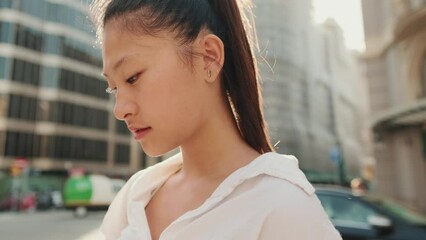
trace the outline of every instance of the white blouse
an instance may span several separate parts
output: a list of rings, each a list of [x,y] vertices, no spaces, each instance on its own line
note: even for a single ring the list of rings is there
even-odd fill
[[[208,199],[198,208],[187,212],[170,224],[161,234],[160,240],[253,240],[257,239],[272,240],[337,240],[341,238],[327,216],[314,192],[315,190],[298,167],[298,160],[293,156],[267,153],[262,155],[247,165],[235,171],[223,181]],[[115,198],[105,216],[100,230],[107,240],[152,240],[145,212],[145,207],[155,192],[169,177],[180,169],[182,165],[182,156],[178,154],[169,159],[137,173],[128,181]]]

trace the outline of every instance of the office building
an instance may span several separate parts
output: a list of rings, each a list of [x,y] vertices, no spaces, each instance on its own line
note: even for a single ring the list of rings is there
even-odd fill
[[[382,195],[404,202],[414,208],[426,213],[426,189],[423,185],[426,181],[426,133],[425,129],[426,121],[426,0],[386,0],[362,1],[366,44],[366,51],[361,59],[365,65],[365,74],[369,88],[371,120],[375,143],[374,147],[376,162],[377,191]]]
[[[347,180],[362,175],[362,163],[366,155],[363,149],[363,129],[366,129],[365,119],[365,104],[359,96],[363,94],[361,85],[362,79],[355,59],[345,47],[341,29],[331,20],[321,25],[313,24],[311,0],[284,0],[280,1],[266,0],[256,0],[254,9],[256,17],[257,32],[259,37],[260,49],[258,56],[263,89],[265,114],[268,122],[273,142],[278,152],[296,155],[299,159],[301,167],[311,180],[318,181],[341,181],[343,177]],[[342,161],[344,172],[340,171]]]
[[[112,114],[113,100],[105,91],[107,84],[101,75],[102,67],[101,51],[95,44],[95,34],[88,15],[88,1],[76,0],[1,0],[0,5],[0,169],[7,170],[16,158],[26,159],[27,165],[32,168],[49,171],[57,170],[63,171],[75,168],[83,168],[90,172],[126,177],[140,169],[156,161],[152,159],[147,159],[129,133],[125,124],[116,120]]]

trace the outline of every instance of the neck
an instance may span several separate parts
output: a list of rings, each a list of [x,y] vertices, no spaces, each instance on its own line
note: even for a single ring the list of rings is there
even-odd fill
[[[260,155],[257,151],[250,147],[242,138],[232,117],[229,113],[227,114],[212,114],[212,118],[202,127],[197,132],[189,141],[181,145],[181,149],[183,162],[182,174],[186,177],[200,179],[223,179],[234,171],[241,167],[246,165]]]

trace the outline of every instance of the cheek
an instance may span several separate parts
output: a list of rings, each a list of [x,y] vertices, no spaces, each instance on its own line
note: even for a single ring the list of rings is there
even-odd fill
[[[158,100],[159,105],[151,105],[152,109],[150,116],[150,121],[152,124],[155,134],[154,134],[144,142],[140,142],[141,146],[148,155],[152,156],[156,156],[164,154],[180,146],[194,135],[200,127],[203,121],[199,109],[198,111],[199,105],[195,102],[188,101],[188,103],[182,100],[189,95],[184,95],[179,98],[179,94],[174,91],[173,97],[168,98],[166,97]]]
[[[155,103],[151,104],[152,112],[154,113],[158,123],[162,123],[160,127],[176,137],[183,138],[195,131],[205,119],[204,112],[206,109],[202,91],[197,88],[197,84],[194,83],[194,79],[188,79],[192,76],[181,76],[181,78],[175,78],[170,81],[164,82],[164,84],[160,84],[156,95],[151,97],[156,99]]]
[[[204,104],[202,96],[197,92],[193,90],[185,88],[179,87],[172,87],[168,89],[164,89],[162,94],[162,98],[158,99],[158,108],[152,111],[158,111],[157,113],[160,119],[167,120],[169,126],[178,126],[181,128],[185,128],[189,126],[197,125],[197,121],[201,120],[203,114],[204,108]]]
[[[205,119],[205,112],[209,109],[206,105],[204,80],[199,77],[197,73],[193,73],[188,67],[182,64],[182,60],[172,55],[163,60],[164,65],[155,65],[156,68],[146,78],[147,81],[141,89],[144,94],[139,100],[145,114],[149,115],[149,120],[154,127],[156,126],[161,133],[162,137],[172,141],[186,138],[198,128]]]
[[[170,64],[168,70],[163,69],[150,77],[153,83],[149,83],[150,89],[146,89],[145,93],[147,97],[148,104],[153,107],[158,108],[153,110],[164,117],[168,115],[187,115],[198,111],[198,107],[202,102],[202,93],[200,89],[200,82],[197,78],[197,76],[193,74],[188,70],[184,70],[185,67],[180,64]]]

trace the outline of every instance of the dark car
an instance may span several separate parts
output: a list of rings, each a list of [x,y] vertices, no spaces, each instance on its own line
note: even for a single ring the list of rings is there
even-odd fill
[[[316,186],[316,193],[328,215],[336,228],[341,234],[344,240],[426,240],[426,217],[411,211],[389,200],[368,195],[359,194],[355,194],[348,190],[332,187]]]

